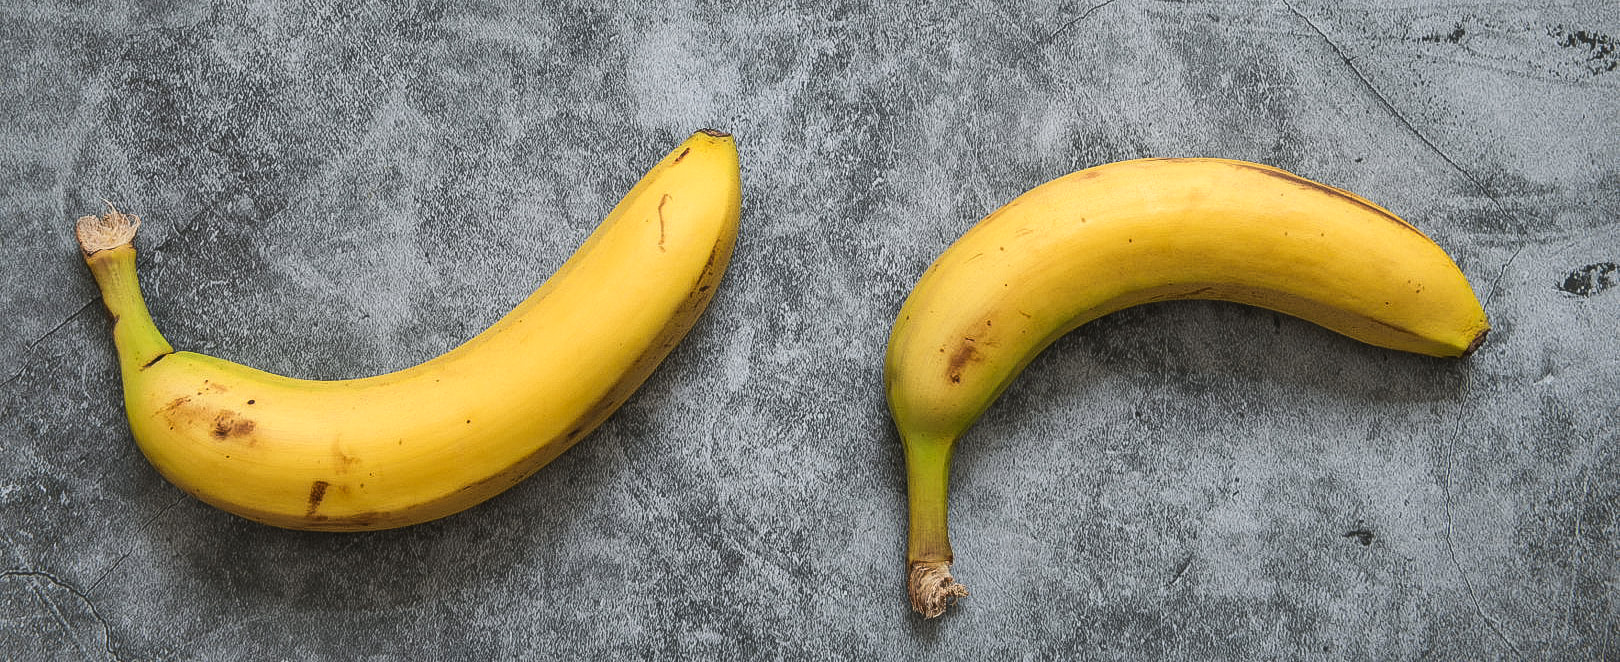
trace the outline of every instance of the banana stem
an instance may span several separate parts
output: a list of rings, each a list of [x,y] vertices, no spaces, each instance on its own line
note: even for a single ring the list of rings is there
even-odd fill
[[[123,214],[113,209],[101,217],[85,216],[78,219],[77,234],[84,257],[101,292],[104,303],[113,321],[113,336],[123,369],[127,372],[143,369],[174,350],[155,326],[140,291],[132,242],[140,223],[138,216]]]
[[[954,440],[907,440],[905,446],[907,464],[910,525],[908,540],[908,592],[913,609],[928,619],[942,614],[947,606],[968,593],[963,585],[956,583],[949,570],[953,557],[948,535],[948,482]]]

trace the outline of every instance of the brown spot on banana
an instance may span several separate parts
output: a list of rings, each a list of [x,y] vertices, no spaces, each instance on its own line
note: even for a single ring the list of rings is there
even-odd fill
[[[320,505],[326,494],[329,484],[326,480],[318,480],[313,482],[308,498],[308,504],[306,512],[306,517],[314,517]]]
[[[671,196],[665,193],[660,200],[657,208],[657,212],[659,221],[659,234],[658,247],[661,252],[665,252],[666,225],[664,215],[664,206],[670,200]]]
[[[214,418],[211,433],[214,438],[221,441],[238,437],[245,437],[251,434],[256,427],[256,423],[249,419],[238,418],[238,413],[226,410],[219,413]]]
[[[947,376],[952,383],[960,383],[963,370],[970,364],[982,360],[982,356],[975,345],[975,339],[971,337],[964,337],[963,342],[949,358],[947,368]]]
[[[319,531],[351,531],[376,527],[382,524],[389,524],[388,520],[392,517],[393,513],[378,511],[364,511],[350,515],[331,517],[323,515],[313,515],[303,525],[304,530]]]
[[[338,441],[334,440],[332,446],[332,454],[334,461],[333,467],[336,472],[340,474],[344,474],[348,472],[352,466],[360,462],[360,458],[346,454],[341,448]]]

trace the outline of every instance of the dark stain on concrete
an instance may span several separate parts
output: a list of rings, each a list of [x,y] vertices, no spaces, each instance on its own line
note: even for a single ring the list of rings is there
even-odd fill
[[[1420,38],[1420,41],[1429,42],[1434,42],[1459,43],[1467,33],[1463,26],[1459,22],[1450,33],[1444,34],[1437,33],[1426,35]]]
[[[1584,58],[1583,64],[1590,73],[1595,76],[1620,69],[1620,58],[1614,38],[1607,35],[1582,29],[1570,30],[1561,25],[1548,30],[1548,35],[1556,39],[1559,46],[1578,51]]]
[[[1620,278],[1616,276],[1620,269],[1620,265],[1610,262],[1601,262],[1584,266],[1569,272],[1561,283],[1557,284],[1557,289],[1569,294],[1582,297],[1590,297],[1613,287]]]

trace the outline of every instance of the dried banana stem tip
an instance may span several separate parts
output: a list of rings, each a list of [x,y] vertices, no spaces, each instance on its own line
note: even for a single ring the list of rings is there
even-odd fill
[[[965,586],[956,582],[949,570],[949,562],[934,561],[912,563],[909,575],[909,592],[912,608],[926,618],[934,618],[940,616],[951,603],[969,594]]]
[[[78,218],[76,229],[77,238],[84,255],[88,256],[99,251],[117,248],[131,243],[140,224],[140,218],[133,214],[125,214],[120,212],[109,203],[109,212],[101,216],[89,215]]]

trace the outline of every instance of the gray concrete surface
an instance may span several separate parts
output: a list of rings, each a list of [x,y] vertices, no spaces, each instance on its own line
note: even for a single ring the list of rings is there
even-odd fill
[[[1256,659],[1619,659],[1620,353],[1620,14],[1608,0],[1510,3],[1306,0],[1231,2],[675,4],[428,3],[83,3],[49,0],[0,8],[0,310],[0,658],[13,659]],[[105,316],[70,235],[70,220],[111,200],[147,219],[139,244],[147,300],[174,345],[301,377],[337,378],[397,369],[434,356],[488,325],[547,277],[646,166],[691,131],[708,125],[736,132],[744,162],[744,230],[732,269],[707,316],[638,395],[601,429],[527,482],[472,511],[414,528],[358,536],[285,532],[238,519],[186,497],[151,470],[129,438]],[[1263,161],[1358,192],[1404,215],[1451,251],[1485,302],[1497,331],[1471,360],[1439,361],[1374,349],[1270,312],[1217,303],[1167,303],[1125,311],[1078,330],[1043,354],[962,444],[953,500],[958,575],[974,594],[941,620],[920,622],[903,601],[904,474],[880,391],[882,346],[894,311],[929,261],[978,218],[1034,184],[1085,166],[1134,157],[1204,155]]]

